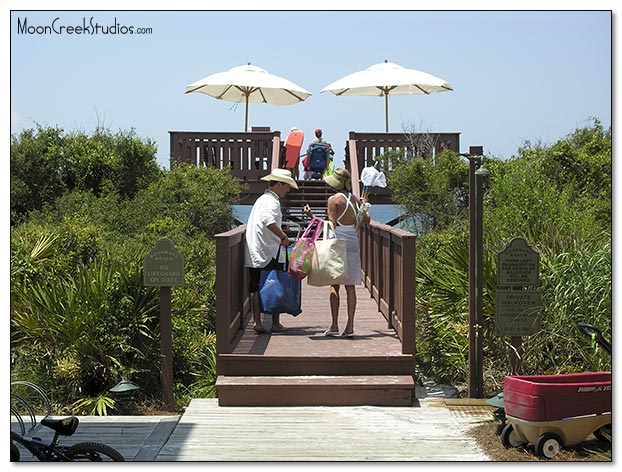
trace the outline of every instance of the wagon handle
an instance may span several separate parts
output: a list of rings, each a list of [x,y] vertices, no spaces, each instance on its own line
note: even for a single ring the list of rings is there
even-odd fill
[[[598,344],[603,347],[608,354],[612,355],[612,348],[610,343],[602,337],[602,332],[597,328],[591,325],[587,324],[578,324],[578,328],[586,335],[594,340]]]

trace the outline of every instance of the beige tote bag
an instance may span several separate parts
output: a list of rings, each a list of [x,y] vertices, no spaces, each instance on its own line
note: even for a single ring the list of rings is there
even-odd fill
[[[347,254],[346,241],[342,239],[337,239],[334,232],[334,228],[331,222],[327,220],[323,223],[322,238],[316,240],[312,261],[311,271],[307,278],[307,284],[314,286],[326,286],[340,284],[348,279],[347,262]]]

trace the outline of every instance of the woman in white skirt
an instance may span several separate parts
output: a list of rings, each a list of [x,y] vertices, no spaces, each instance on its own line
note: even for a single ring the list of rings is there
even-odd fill
[[[362,285],[360,249],[356,217],[362,204],[366,199],[359,200],[352,192],[352,186],[349,172],[344,168],[336,170],[333,174],[326,176],[324,180],[336,193],[328,198],[327,211],[328,218],[333,224],[337,238],[346,240],[347,251],[348,279],[342,283],[345,287],[347,299],[347,311],[348,319],[344,330],[341,336],[354,337],[354,322],[357,298],[356,298],[355,285]],[[330,291],[330,305],[332,320],[330,328],[324,332],[324,336],[339,336],[340,334],[338,321],[340,302],[340,285],[332,285]],[[362,219],[362,224],[368,224],[371,216],[367,212]],[[307,204],[303,210],[309,216],[313,215]]]

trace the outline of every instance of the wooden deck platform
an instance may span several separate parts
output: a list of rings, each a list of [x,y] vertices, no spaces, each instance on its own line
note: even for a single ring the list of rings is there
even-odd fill
[[[296,317],[287,314],[281,315],[281,323],[288,328],[287,332],[276,334],[258,334],[254,332],[252,318],[248,318],[246,326],[233,341],[234,348],[231,354],[219,354],[217,390],[221,406],[263,405],[412,405],[414,385],[413,377],[414,363],[413,354],[403,354],[401,342],[382,314],[366,287],[357,286],[357,307],[355,321],[355,334],[353,338],[324,336],[324,332],[330,325],[329,287],[315,287],[307,285],[306,280],[302,284],[302,313]],[[341,287],[340,330],[344,329],[347,318],[345,289]],[[264,326],[271,327],[271,316],[264,316]]]

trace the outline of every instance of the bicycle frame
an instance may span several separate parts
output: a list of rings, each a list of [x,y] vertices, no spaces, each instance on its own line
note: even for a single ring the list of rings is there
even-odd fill
[[[28,398],[15,392],[11,392],[11,402],[10,406],[12,429],[15,423],[19,428],[20,432],[11,430],[11,461],[18,461],[21,454],[19,444],[40,461],[104,461],[108,460],[115,461],[124,461],[122,454],[106,444],[90,441],[84,441],[67,446],[58,444],[60,436],[68,437],[73,435],[78,427],[79,421],[78,417],[72,416],[55,419],[50,416],[51,408],[49,400],[43,391],[37,386],[29,382],[18,381],[11,383],[11,386],[23,386],[35,390],[35,392],[43,401],[46,413],[44,418],[38,423],[34,408],[29,402]],[[47,428],[53,432],[53,439],[44,441],[39,437],[34,436],[38,429],[38,424]],[[30,420],[30,428],[26,432],[26,426],[20,412],[24,409]]]
[[[69,461],[70,459],[64,455],[68,447],[58,445],[58,433],[54,433],[54,438],[50,443],[37,438],[29,438],[11,430],[11,440],[20,444],[30,452],[40,461],[48,462],[49,461]]]

